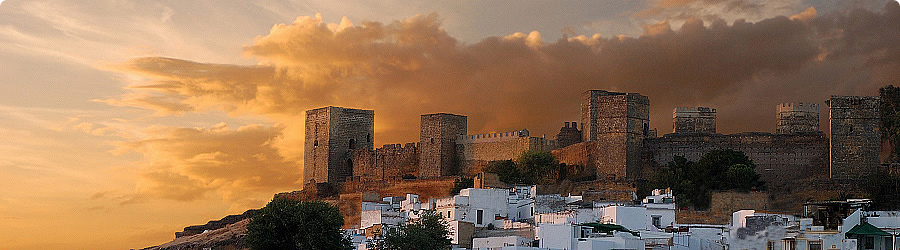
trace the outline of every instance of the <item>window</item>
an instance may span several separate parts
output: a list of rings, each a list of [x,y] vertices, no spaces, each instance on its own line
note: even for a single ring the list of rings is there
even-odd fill
[[[314,145],[312,146],[317,147],[318,147],[318,143],[319,145],[318,140],[314,140]]]
[[[808,244],[808,250],[822,250],[822,242],[820,241],[810,241]]]
[[[652,225],[653,225],[658,228],[661,228],[661,215],[652,215]]]
[[[766,245],[766,250],[776,250],[776,242],[772,241],[768,241]]]
[[[355,149],[355,141],[354,139],[350,139],[349,142],[349,149]]]
[[[864,245],[863,243],[864,248],[862,249],[872,249],[876,248],[873,246],[875,245],[874,240],[875,242],[874,236],[868,236],[864,238]]]
[[[477,210],[476,215],[476,224],[483,224],[483,210]]]
[[[793,239],[786,239],[782,240],[784,250],[796,250],[796,241]]]

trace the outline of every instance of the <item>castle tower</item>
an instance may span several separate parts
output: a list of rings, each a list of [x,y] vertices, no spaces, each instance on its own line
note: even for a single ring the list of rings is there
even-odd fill
[[[352,176],[352,154],[354,149],[372,149],[374,144],[374,111],[330,106],[306,111],[304,161],[304,183],[343,182],[347,176]]]
[[[857,96],[833,96],[825,103],[829,106],[830,124],[830,177],[838,179],[852,179],[864,177],[874,172],[880,166],[880,148],[881,144],[880,131],[880,108],[881,102],[880,97],[874,96],[861,97]]]
[[[819,110],[818,104],[810,103],[783,103],[776,106],[776,120],[777,122],[776,133],[781,134],[785,134],[811,132],[815,132],[819,131]]]
[[[562,127],[557,135],[557,148],[563,148],[570,145],[582,142],[582,131],[577,128],[577,122],[565,122],[563,127]]]
[[[716,133],[716,109],[705,107],[677,107],[673,112],[673,133],[707,133],[712,134]]]
[[[650,135],[649,122],[649,98],[637,93],[622,93],[597,90],[590,90],[582,93],[582,107],[581,111],[583,130],[583,140],[597,142],[597,173],[600,178],[617,179],[634,178],[640,173],[640,169],[643,138]]]
[[[452,175],[459,171],[458,166],[458,162],[454,160],[456,156],[456,141],[458,136],[467,134],[467,117],[465,116],[445,113],[421,114],[421,127],[419,147],[419,173],[420,177],[431,177]]]

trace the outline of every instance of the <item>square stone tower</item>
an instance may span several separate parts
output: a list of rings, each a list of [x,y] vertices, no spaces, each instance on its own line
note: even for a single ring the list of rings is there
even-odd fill
[[[705,107],[677,107],[673,112],[673,133],[703,133],[716,134],[716,109]]]
[[[819,131],[819,113],[818,104],[810,103],[783,103],[776,106],[776,120],[777,122],[776,133],[781,134],[802,133],[815,132]]]
[[[374,111],[329,106],[306,111],[304,161],[304,183],[343,182],[348,176],[352,176],[353,162],[352,154],[354,149],[372,149],[374,144]]]
[[[881,144],[880,131],[880,113],[881,101],[879,96],[833,96],[825,103],[829,106],[830,124],[830,177],[837,179],[855,179],[864,177],[875,172],[880,164],[880,148]]]
[[[582,93],[582,101],[581,116],[583,128],[583,141],[594,141],[597,146],[596,150],[597,168],[598,177],[609,179],[628,179],[638,177],[640,170],[643,138],[650,135],[649,122],[649,98],[637,93],[622,93],[599,90],[590,90]]]
[[[420,177],[428,177],[445,176],[454,174],[460,170],[458,160],[455,160],[456,154],[456,141],[458,136],[467,135],[467,117],[465,116],[445,113],[421,114],[421,127],[419,147],[419,173]]]

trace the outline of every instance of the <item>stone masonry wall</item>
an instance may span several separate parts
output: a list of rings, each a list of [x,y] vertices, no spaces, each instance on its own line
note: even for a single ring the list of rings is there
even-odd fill
[[[813,103],[783,103],[776,106],[776,132],[781,134],[788,133],[814,132],[819,131],[819,116],[818,105]]]
[[[864,177],[876,171],[880,164],[880,148],[881,144],[880,131],[880,97],[832,96],[827,103],[830,108],[831,139],[830,152],[831,156],[830,169],[831,178],[842,179],[854,179]]]
[[[708,107],[678,107],[673,112],[673,133],[716,133],[716,110]]]
[[[547,140],[543,138],[514,135],[507,133],[492,133],[494,134],[476,135],[470,135],[466,137],[477,136],[497,136],[490,138],[479,138],[484,140],[475,139],[473,140],[460,140],[457,146],[457,157],[462,165],[462,172],[466,174],[475,174],[481,171],[490,161],[503,160],[516,160],[523,152],[531,150],[536,151],[544,151],[548,152],[556,148],[555,141]],[[500,134],[509,134],[511,135],[501,137]]]
[[[419,148],[420,152],[419,157],[419,169],[418,173],[420,177],[431,177],[452,175],[458,172],[459,164],[456,158],[456,140],[458,136],[467,134],[467,117],[459,115],[443,113],[437,113],[435,114],[426,114],[421,116],[421,126]]]
[[[344,181],[347,177],[352,176],[352,151],[356,149],[372,149],[374,144],[374,111],[336,107],[330,106],[307,111],[305,142],[304,177],[304,183],[313,182],[319,183],[326,182],[332,183]]]
[[[557,146],[561,148],[574,144],[582,142],[582,132],[577,126],[577,122],[565,122],[563,127],[559,130],[561,131],[556,135]]]
[[[643,138],[649,135],[649,98],[636,93],[621,93],[593,90],[583,93],[582,114],[582,121],[585,127],[584,132],[586,138],[596,142],[597,171],[598,177],[610,179],[632,179],[639,176],[641,164],[641,151]]]
[[[375,150],[365,149],[354,150],[353,171],[354,179],[358,181],[373,181],[393,179],[399,179],[408,174],[417,175],[418,171],[418,162],[419,156],[415,143],[407,143],[406,145],[396,144],[387,144]]]
[[[729,149],[744,152],[756,165],[756,171],[761,175],[761,179],[771,185],[781,184],[800,179],[826,177],[828,157],[828,141],[823,132],[815,133],[778,134],[764,133],[744,133],[728,135],[716,134],[669,134],[656,138],[648,138],[644,140],[644,167],[657,168],[664,165],[673,160],[674,156],[681,156],[695,162],[708,152],[717,149]]]

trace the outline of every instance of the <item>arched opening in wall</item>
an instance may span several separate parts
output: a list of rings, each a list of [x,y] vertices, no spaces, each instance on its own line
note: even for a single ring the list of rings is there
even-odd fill
[[[313,146],[315,147],[318,147],[319,144],[317,139],[316,141],[315,139],[314,144]]]
[[[371,134],[367,134],[366,139],[366,141],[367,143],[372,141],[372,137]]]
[[[353,176],[353,164],[352,159],[347,159],[346,164],[347,162],[347,167],[348,175],[346,176]]]
[[[351,139],[349,140],[349,144],[348,148],[351,149],[355,149],[355,139]]]

